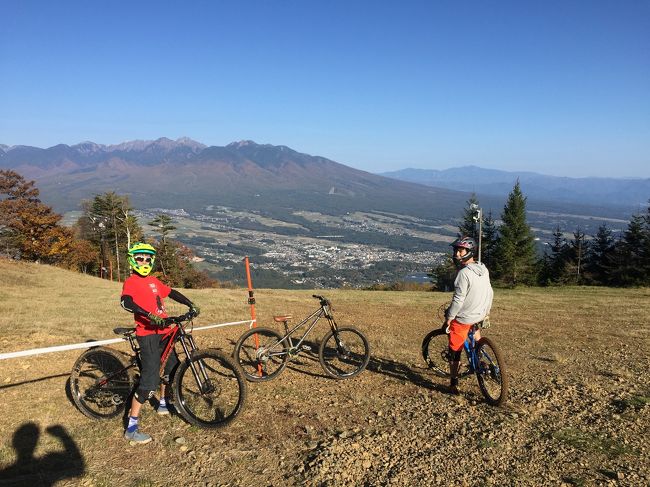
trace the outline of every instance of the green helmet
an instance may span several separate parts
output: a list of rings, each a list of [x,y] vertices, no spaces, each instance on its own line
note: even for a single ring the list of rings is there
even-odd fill
[[[127,261],[134,272],[144,277],[145,277],[151,273],[155,261],[156,251],[154,247],[146,243],[136,242],[129,248]],[[148,261],[145,260],[147,256],[151,259]],[[144,257],[142,258],[138,257],[136,260],[136,255]]]

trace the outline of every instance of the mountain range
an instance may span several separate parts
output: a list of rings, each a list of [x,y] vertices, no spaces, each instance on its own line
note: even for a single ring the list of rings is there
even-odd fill
[[[355,169],[325,158],[301,153],[282,145],[259,144],[245,140],[222,146],[208,146],[186,137],[175,140],[162,138],[152,141],[137,140],[114,145],[101,145],[90,141],[70,146],[61,144],[48,148],[0,145],[0,167],[15,170],[27,178],[36,180],[43,200],[59,211],[77,210],[81,201],[106,191],[128,194],[136,208],[183,208],[196,211],[211,205],[245,208],[272,214],[279,212],[286,216],[296,209],[332,214],[360,211],[381,211],[408,215],[446,223],[460,215],[471,192],[477,192],[483,207],[500,213],[506,198],[518,177],[532,210],[620,218],[634,210],[630,206],[645,203],[650,195],[650,180],[584,179],[559,178],[526,172],[514,173],[484,169],[473,166],[442,171],[410,169],[378,175]]]
[[[613,205],[632,208],[640,206],[645,208],[650,197],[650,178],[627,179],[607,178],[576,178],[549,176],[531,172],[513,172],[482,168],[475,166],[465,166],[446,170],[418,169],[409,168],[397,171],[381,173],[384,176],[431,186],[473,192],[483,195],[503,196],[510,192],[515,182],[519,180],[523,191],[530,200],[550,200],[561,202],[594,205]]]
[[[161,138],[154,141],[135,141],[109,146],[86,142],[71,146],[61,144],[45,149],[27,146],[0,146],[0,167],[15,170],[27,178],[36,180],[42,199],[59,211],[78,209],[80,201],[106,191],[128,194],[136,207],[153,207],[198,209],[211,205],[218,205],[270,211],[276,208],[309,210],[337,214],[353,211],[377,210],[398,212],[406,208],[411,215],[435,215],[443,220],[455,216],[465,204],[467,193],[429,187],[384,177],[355,169],[325,158],[300,153],[285,146],[263,145],[248,141],[234,142],[225,146],[206,146],[187,138],[175,140]]]

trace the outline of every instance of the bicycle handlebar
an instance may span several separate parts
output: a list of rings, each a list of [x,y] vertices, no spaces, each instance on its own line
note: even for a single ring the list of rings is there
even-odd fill
[[[318,295],[312,295],[312,297],[319,300],[322,307],[323,306],[331,306],[331,305],[330,301],[326,298],[322,296]]]
[[[169,326],[173,324],[181,325],[182,323],[190,320],[196,316],[196,313],[193,311],[189,311],[182,315],[164,318],[165,326]]]

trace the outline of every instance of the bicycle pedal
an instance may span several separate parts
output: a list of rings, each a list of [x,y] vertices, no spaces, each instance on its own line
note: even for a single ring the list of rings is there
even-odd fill
[[[311,352],[312,348],[310,346],[306,345],[302,345],[300,349],[301,351],[310,352]]]

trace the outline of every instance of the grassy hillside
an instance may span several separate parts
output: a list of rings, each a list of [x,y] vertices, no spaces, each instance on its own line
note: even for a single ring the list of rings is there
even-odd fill
[[[511,397],[504,408],[492,408],[484,403],[473,378],[461,382],[462,397],[446,396],[443,381],[424,369],[418,350],[424,334],[439,323],[435,311],[450,298],[450,294],[415,292],[326,291],[340,324],[354,324],[367,334],[373,353],[368,370],[350,381],[327,380],[313,355],[302,357],[272,383],[250,384],[247,408],[236,422],[225,430],[208,431],[187,426],[179,417],[160,418],[146,405],[143,415],[144,430],[153,435],[154,443],[140,448],[123,441],[121,420],[94,422],[81,415],[66,396],[66,379],[80,350],[0,361],[0,392],[4,411],[0,418],[0,484],[38,483],[38,479],[59,479],[58,485],[249,485],[314,485],[412,485],[416,482],[457,484],[580,485],[618,480],[622,485],[647,485],[650,480],[650,451],[644,442],[650,432],[649,326],[650,289],[565,288],[496,290],[491,329],[487,331],[505,353],[511,380]],[[112,337],[111,328],[129,324],[129,315],[119,307],[120,284],[36,264],[0,261],[0,353]],[[196,326],[249,318],[246,290],[187,290],[187,295],[202,307]],[[273,314],[290,313],[299,318],[316,306],[310,291],[257,290],[259,322],[269,326]],[[50,461],[63,447],[50,428],[60,424],[79,450],[83,461],[55,466]],[[229,352],[244,327],[195,333],[200,346],[218,346]],[[1,472],[17,462],[17,451],[31,454],[31,461],[21,461],[6,481]],[[36,448],[29,452],[28,432],[40,430]],[[156,468],[134,466],[136,455]],[[327,330],[319,324],[312,339],[320,339]],[[457,451],[467,451],[467,458],[458,458]],[[185,438],[185,450],[174,439]]]

